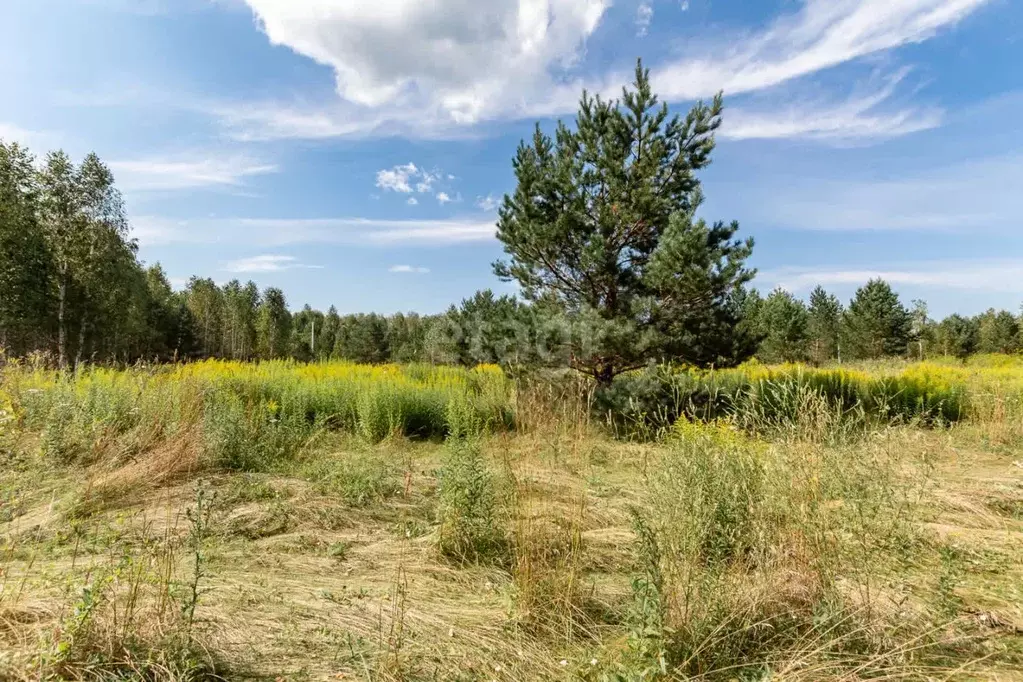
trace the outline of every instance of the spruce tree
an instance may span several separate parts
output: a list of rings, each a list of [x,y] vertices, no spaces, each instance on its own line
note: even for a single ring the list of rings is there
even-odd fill
[[[937,328],[937,339],[940,350],[946,355],[964,359],[976,351],[978,336],[978,326],[975,320],[969,319],[958,314],[952,314],[941,321]]]
[[[912,322],[910,313],[900,301],[898,296],[882,278],[871,280],[857,291],[844,317],[846,338],[854,356],[860,358],[876,358],[902,355],[906,353],[911,334]]]
[[[837,297],[828,293],[824,288],[818,285],[810,294],[808,312],[809,316],[808,327],[810,360],[818,365],[823,364],[833,359],[841,359],[841,328],[843,309]]]
[[[739,329],[741,310],[736,294],[755,274],[744,265],[753,248],[752,240],[734,240],[739,224],[707,223],[695,216],[702,198],[697,172],[708,165],[722,111],[721,95],[708,104],[697,103],[685,118],[671,117],[651,90],[648,73],[637,63],[635,84],[618,100],[606,101],[583,93],[574,130],[560,121],[553,139],[537,127],[531,143],[521,143],[513,163],[517,184],[514,194],[505,197],[499,213],[498,235],[510,260],[495,263],[495,273],[503,279],[517,281],[525,298],[561,311],[576,324],[571,343],[571,365],[606,385],[618,374],[657,359],[685,361],[700,365],[732,363],[753,349]]]
[[[809,344],[809,314],[804,303],[785,290],[777,288],[764,301],[759,313],[759,319],[762,329],[766,335],[760,345],[758,356],[766,362],[796,362],[805,360],[808,356]]]

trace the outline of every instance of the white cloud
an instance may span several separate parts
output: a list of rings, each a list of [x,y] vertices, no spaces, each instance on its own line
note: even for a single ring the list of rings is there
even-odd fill
[[[289,105],[278,102],[244,102],[228,103],[220,102],[207,105],[204,109],[220,120],[227,129],[231,137],[240,141],[261,141],[281,139],[324,139],[338,137],[371,135],[386,122],[385,117],[363,115],[357,118],[344,109],[333,105],[310,108],[306,105]]]
[[[338,102],[310,107],[284,103],[240,104],[221,107],[221,117],[239,138],[363,136],[382,132],[440,138],[464,135],[470,124],[572,113],[582,88],[612,96],[632,77],[628,70],[609,72],[593,78],[580,78],[577,67],[587,40],[603,19],[610,0],[493,0],[484,4],[468,0],[306,0],[245,0],[272,43],[286,46],[334,69]],[[731,96],[764,90],[847,62],[925,40],[955,24],[991,0],[803,0],[792,10],[758,29],[717,33],[704,40],[690,41],[683,54],[651,65],[654,88],[663,100],[678,102],[709,96],[721,90]],[[771,133],[828,135],[848,112],[820,111],[831,121],[791,123]],[[898,112],[881,121],[852,121],[851,130],[879,128],[894,131],[915,129],[920,123],[899,121]],[[755,120],[745,122],[747,132],[770,128]]]
[[[523,87],[530,89],[548,81],[548,70],[574,63],[584,42],[596,28],[608,5],[608,0],[492,0],[482,3],[471,0],[310,0],[300,3],[289,0],[246,0],[272,44],[283,45],[333,69],[339,96],[349,103],[366,108],[413,104],[416,108],[440,113],[447,118],[466,123],[482,119],[487,112],[518,98]]]
[[[418,200],[414,197],[409,197],[407,201],[407,205],[414,206],[418,204]]]
[[[874,278],[881,278],[894,285],[924,286],[933,288],[1012,293],[1019,293],[1019,283],[1023,278],[1023,259],[985,259],[981,260],[948,260],[928,261],[883,267],[851,268],[784,268],[761,272],[757,277],[757,282],[778,286],[795,293],[806,291],[817,285],[848,285],[859,286]]]
[[[481,210],[489,212],[497,209],[501,202],[502,201],[491,194],[484,197],[478,197],[476,204]]]
[[[403,165],[397,165],[390,169],[386,169],[378,171],[376,177],[376,186],[386,190],[394,191],[404,193],[409,193],[413,191],[409,181],[414,176],[420,172],[413,162]]]
[[[146,191],[151,190],[176,190],[209,187],[237,187],[243,185],[246,178],[278,172],[278,166],[260,162],[244,155],[216,156],[193,152],[164,158],[154,157],[137,160],[123,160],[113,161],[108,164],[115,175],[118,184],[122,189]]]
[[[638,6],[635,20],[637,31],[637,36],[642,37],[647,35],[654,13],[651,0],[645,0]]]
[[[734,139],[753,139],[802,137],[827,140],[847,141],[888,138],[938,127],[942,123],[943,115],[939,110],[907,106],[888,111],[880,110],[882,106],[893,97],[899,84],[908,73],[905,69],[879,82],[876,76],[868,86],[838,102],[796,98],[787,104],[760,110],[736,109],[728,113],[720,131],[722,137]]]
[[[439,192],[436,196],[437,201],[443,205],[454,200],[445,192]]]
[[[231,261],[225,264],[223,269],[228,272],[237,273],[257,273],[276,272],[294,269],[319,269],[324,266],[302,264],[297,258],[291,256],[275,254],[268,254]]]
[[[426,274],[430,272],[429,268],[407,265],[394,265],[389,268],[389,272],[394,273]]]
[[[432,191],[434,183],[439,179],[439,173],[427,171],[418,167],[413,162],[402,165],[397,165],[391,168],[378,171],[376,175],[376,186],[386,191],[393,191],[401,193],[413,193],[411,192],[426,193]],[[410,198],[409,204],[418,203]]]
[[[29,147],[40,142],[46,136],[38,132],[29,130],[15,124],[0,122],[0,141],[8,143],[17,143],[23,146]]]
[[[706,97],[722,89],[730,95],[760,90],[862,57],[904,45],[923,41],[964,18],[990,0],[803,0],[798,12],[777,18],[763,30],[745,35],[724,36],[718,40],[715,51],[703,45],[672,63],[660,65],[652,70],[655,90],[662,98],[675,101]]]
[[[268,248],[297,244],[323,243],[376,246],[391,245],[445,245],[489,241],[495,238],[495,226],[492,220],[467,218],[447,220],[380,220],[360,218],[292,219],[213,218],[190,220],[169,219],[156,216],[134,216],[131,221],[134,235],[143,247],[171,244],[243,243],[249,246]]]
[[[756,205],[758,220],[789,228],[820,230],[939,230],[954,231],[977,230],[1017,230],[1023,209],[1023,154],[1010,154],[1005,156],[975,159],[952,164],[947,167],[888,180],[868,181],[841,179],[802,181],[782,178],[750,193],[746,199]]]

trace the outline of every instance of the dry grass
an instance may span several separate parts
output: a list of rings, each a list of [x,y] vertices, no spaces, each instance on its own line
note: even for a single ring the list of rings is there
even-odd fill
[[[481,454],[494,478],[508,551],[503,561],[457,561],[439,551],[443,492],[438,474],[449,460],[448,446],[393,437],[375,446],[342,434],[322,436],[274,471],[250,473],[208,469],[197,432],[183,431],[131,457],[113,445],[84,464],[57,468],[38,458],[33,434],[23,434],[0,477],[11,517],[0,521],[0,679],[82,678],[321,680],[762,680],[1023,680],[1023,424],[1011,409],[947,429],[894,426],[831,442],[813,435],[774,433],[770,440],[752,440],[725,426],[710,427],[708,458],[731,452],[750,456],[755,468],[722,468],[704,481],[674,443],[625,443],[611,440],[586,418],[587,398],[568,401],[564,389],[535,387],[515,398],[519,430],[484,437]],[[199,476],[213,498],[208,533],[197,546],[189,517]],[[660,554],[654,557],[635,521],[637,509],[658,533]],[[692,501],[701,490],[720,490],[703,501],[732,500],[730,506],[680,505],[671,496]],[[181,615],[193,588],[199,599],[191,627]],[[202,555],[200,581],[194,582],[196,546]],[[87,608],[86,587],[99,597]]]

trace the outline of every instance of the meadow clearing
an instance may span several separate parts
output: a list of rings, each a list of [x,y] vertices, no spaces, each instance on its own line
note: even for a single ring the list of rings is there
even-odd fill
[[[87,368],[68,378],[26,361],[0,371],[0,679],[535,680],[1023,680],[1023,358],[991,355],[967,362],[880,363],[828,369],[750,364],[718,372],[663,368],[630,374],[602,395],[571,375],[511,379],[496,368],[213,361],[122,370]]]

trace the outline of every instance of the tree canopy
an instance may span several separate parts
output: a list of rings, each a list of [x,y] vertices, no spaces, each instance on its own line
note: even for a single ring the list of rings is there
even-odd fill
[[[708,224],[695,216],[703,198],[696,172],[708,166],[722,112],[722,96],[695,105],[685,117],[672,116],[651,90],[648,72],[637,63],[635,82],[618,100],[606,100],[583,93],[574,129],[560,121],[553,139],[537,127],[531,143],[522,142],[513,162],[518,187],[503,200],[496,232],[509,258],[494,264],[500,278],[517,281],[526,300],[554,306],[582,323],[573,335],[571,365],[607,384],[615,375],[655,359],[677,359],[701,365],[736,361],[734,333],[740,318],[735,293],[755,275],[745,264],[753,248],[753,240],[736,241],[737,222]]]

